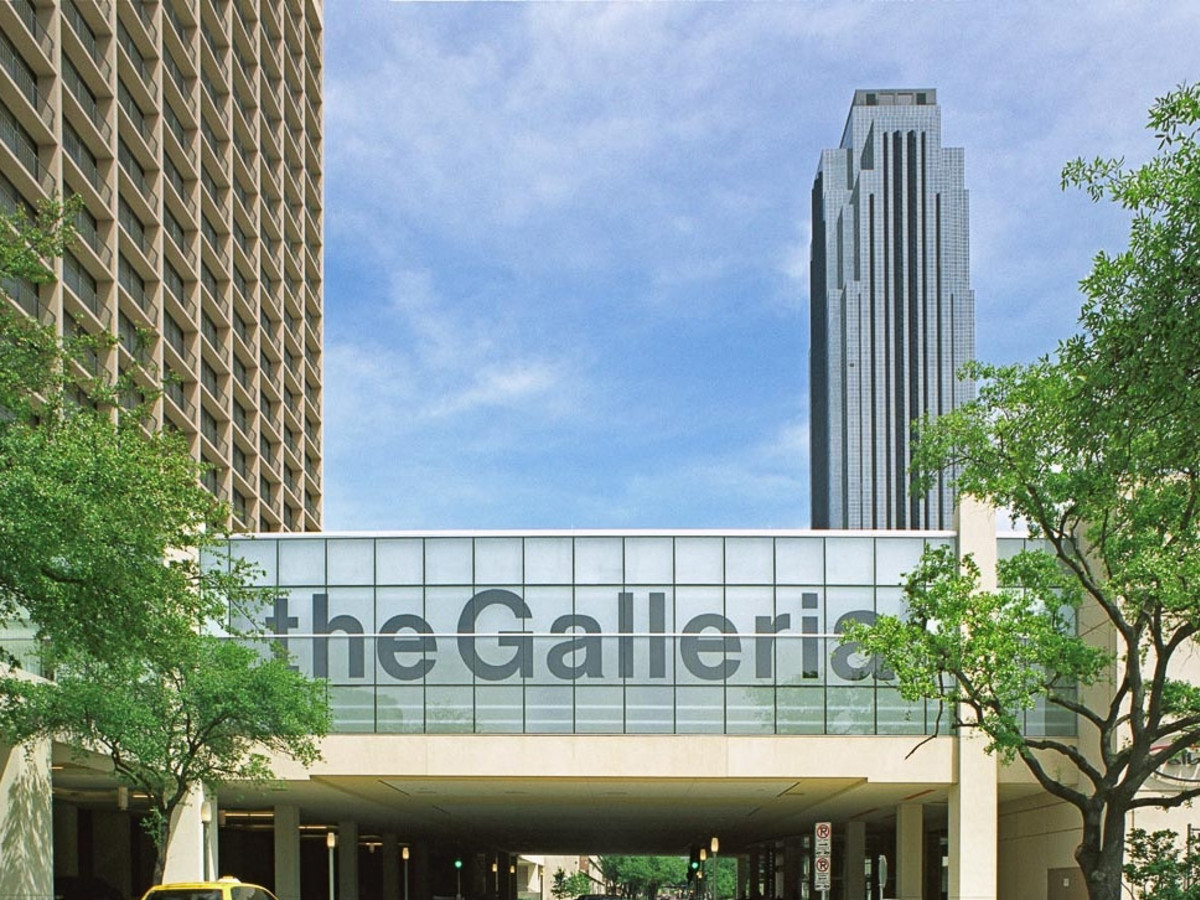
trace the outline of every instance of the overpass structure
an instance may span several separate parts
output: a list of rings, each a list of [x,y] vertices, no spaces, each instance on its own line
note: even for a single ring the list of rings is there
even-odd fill
[[[225,872],[273,886],[281,900],[327,900],[328,866],[335,866],[337,897],[420,900],[440,897],[517,899],[523,854],[686,853],[718,837],[722,858],[737,858],[739,897],[792,900],[818,896],[813,835],[817,823],[833,823],[831,898],[1069,898],[1080,881],[1070,856],[1078,835],[1072,818],[1017,768],[1001,768],[974,734],[950,732],[936,709],[902,700],[883,665],[839,641],[846,621],[903,611],[901,580],[929,544],[951,544],[993,573],[996,559],[1026,546],[1022,535],[998,535],[990,512],[967,506],[954,532],[592,532],[264,535],[234,540],[233,554],[254,561],[279,598],[255,620],[239,622],[283,641],[301,669],[327,681],[337,726],[310,770],[282,760],[270,787],[233,786],[193,798],[177,824],[168,859],[167,881]],[[63,748],[47,746],[4,755],[0,841],[6,848],[0,896],[42,897],[52,875],[102,875],[129,897],[142,887],[149,856],[136,827],[137,798],[119,793],[101,765],[66,757]],[[1026,728],[1070,735],[1075,723],[1034,708]]]

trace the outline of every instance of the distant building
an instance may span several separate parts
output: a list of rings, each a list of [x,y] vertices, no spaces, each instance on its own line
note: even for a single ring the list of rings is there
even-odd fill
[[[857,90],[839,148],[823,151],[812,194],[810,402],[811,406],[812,528],[914,529],[951,527],[954,497],[945,477],[927,494],[914,494],[909,473],[914,429],[922,416],[943,414],[973,396],[973,384],[955,378],[958,368],[974,356],[974,297],[969,278],[968,196],[964,186],[964,150],[943,147],[936,93],[932,90]]]
[[[323,12],[320,0],[276,0],[130,2],[126,0],[12,0],[0,4],[0,211],[29,210],[50,196],[80,197],[76,242],[56,264],[56,283],[40,286],[9,278],[0,303],[10,303],[65,335],[111,333],[119,344],[92,362],[110,374],[142,370],[146,397],[161,391],[152,408],[154,424],[183,434],[195,458],[210,465],[204,485],[232,506],[234,529],[265,532],[318,530],[321,525],[323,148],[322,131]]]

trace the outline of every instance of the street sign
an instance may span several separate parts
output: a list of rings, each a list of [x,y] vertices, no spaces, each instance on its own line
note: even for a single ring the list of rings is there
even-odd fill
[[[829,891],[832,883],[832,826],[830,822],[818,822],[815,827],[814,854],[814,888],[821,891]]]

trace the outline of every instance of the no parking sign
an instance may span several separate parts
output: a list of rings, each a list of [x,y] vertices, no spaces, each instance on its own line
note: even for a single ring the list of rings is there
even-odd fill
[[[832,855],[832,827],[830,822],[818,822],[815,827],[814,854],[814,888],[821,891],[829,891],[831,887]]]

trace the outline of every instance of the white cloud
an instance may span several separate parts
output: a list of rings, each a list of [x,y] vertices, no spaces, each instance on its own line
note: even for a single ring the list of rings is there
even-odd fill
[[[1078,154],[1145,156],[1154,146],[1142,126],[1150,98],[1195,75],[1194,35],[1200,32],[1200,4],[1110,1],[1085,4],[858,4],[335,4],[326,10],[327,287],[326,414],[329,521],[338,525],[370,520],[379,527],[509,525],[795,524],[807,520],[807,436],[795,408],[805,400],[809,192],[821,148],[836,146],[854,88],[914,83],[938,88],[946,145],[964,146],[972,208],[972,251],[981,353],[997,359],[1029,358],[1071,327],[1079,301],[1076,285],[1096,247],[1122,240],[1118,217],[1057,189],[1061,163]]]

